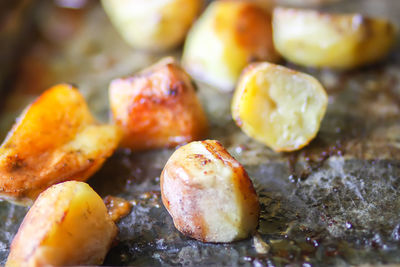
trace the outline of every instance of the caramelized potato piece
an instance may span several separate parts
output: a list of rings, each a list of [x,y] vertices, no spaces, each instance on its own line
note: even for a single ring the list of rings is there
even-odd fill
[[[183,69],[178,66],[172,58],[166,58],[155,65],[132,77],[113,80],[110,85],[109,92],[110,104],[114,120],[123,130],[124,134],[122,142],[122,146],[130,148],[134,150],[141,150],[165,147],[172,147],[177,145],[195,140],[203,139],[207,135],[208,129],[208,125],[206,117],[202,107],[196,95],[195,89],[190,78]]]
[[[211,140],[193,142],[178,149],[169,159],[161,175],[161,186],[162,200],[164,205],[172,217],[176,228],[185,235],[206,242],[230,242],[248,237],[257,227],[260,209],[258,199],[251,181],[242,165],[231,156],[219,142]]]
[[[238,1],[231,1],[218,1],[212,2],[191,29],[186,40],[182,58],[183,64],[190,74],[197,78],[217,87],[221,90],[225,91],[229,91],[233,90],[236,82],[239,77],[242,70],[250,61],[256,61],[265,60],[274,62],[280,59],[273,46],[272,35],[271,17],[268,11],[254,2]]]
[[[325,113],[328,101],[327,95],[323,87],[316,79],[309,75],[291,70],[287,68],[265,62],[252,64],[244,71],[234,94],[231,107],[233,118],[238,126],[249,136],[263,143],[276,151],[292,151],[297,150],[305,146],[316,136]]]
[[[6,265],[8,267],[60,266],[81,265],[97,265],[102,263],[117,233],[117,227],[111,219],[103,202],[99,195],[86,183],[75,181],[68,181],[50,187],[39,196],[25,217],[12,243]]]
[[[9,200],[29,205],[40,193],[53,184],[68,180],[87,180],[95,171],[100,168],[105,159],[111,155],[117,146],[120,139],[120,133],[118,127],[111,125],[100,125],[96,123],[90,112],[82,95],[70,85],[60,84],[44,92],[34,103],[27,107],[11,130],[0,148],[0,196]]]
[[[276,48],[286,59],[300,65],[315,67],[325,67],[344,70],[353,68],[376,62],[386,56],[394,44],[396,33],[395,27],[389,22],[383,19],[365,17],[359,14],[331,14],[310,10],[282,8],[275,8],[273,15],[274,43]]]
[[[138,0],[101,0],[102,4],[111,21],[116,28],[127,43],[136,48],[147,50],[160,51],[166,50],[174,48],[182,43],[185,37],[187,32],[203,6],[203,0],[148,0],[144,1]]]

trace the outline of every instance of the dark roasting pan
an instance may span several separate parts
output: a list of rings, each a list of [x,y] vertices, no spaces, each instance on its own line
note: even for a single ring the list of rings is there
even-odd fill
[[[220,140],[245,167],[253,180],[260,198],[262,209],[258,236],[230,244],[205,244],[185,237],[175,230],[171,219],[160,201],[159,175],[173,148],[136,154],[120,149],[89,182],[102,197],[109,195],[124,197],[133,204],[132,212],[119,222],[119,239],[106,258],[105,265],[163,266],[175,265],[228,266],[242,265],[247,266],[314,266],[400,263],[400,49],[398,45],[385,61],[379,64],[349,72],[307,69],[285,64],[316,76],[329,92],[329,107],[318,136],[310,145],[296,153],[275,153],[244,135],[232,122],[229,111],[231,94],[221,93],[199,82],[199,94],[206,108],[212,125],[211,138]],[[107,88],[111,79],[133,73],[166,55],[155,55],[133,50],[124,43],[110,24],[98,1],[82,1],[82,6],[74,9],[60,6],[64,1],[17,1],[13,4],[0,4],[1,28],[0,70],[1,96],[0,131],[3,138],[20,111],[40,93],[56,83],[69,82],[76,84],[86,97],[93,112],[102,120],[108,120]],[[386,17],[400,26],[400,0],[342,0],[315,7],[336,12],[358,12]],[[26,208],[0,201],[0,265],[4,264],[9,251],[9,245],[26,212]],[[268,254],[259,254],[253,245],[261,240],[269,246]],[[16,27],[7,32],[4,26],[6,16],[14,18]],[[167,54],[180,57],[180,50]],[[15,7],[19,2],[23,8]]]

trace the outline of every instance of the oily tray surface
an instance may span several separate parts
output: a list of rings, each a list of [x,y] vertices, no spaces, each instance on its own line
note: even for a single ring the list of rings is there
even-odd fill
[[[161,171],[174,149],[167,149],[136,153],[119,149],[88,182],[103,197],[110,195],[124,198],[132,204],[132,211],[118,223],[119,231],[118,241],[110,251],[104,264],[109,266],[126,265],[143,266],[172,265],[209,265],[213,266],[310,264],[315,266],[393,263],[400,263],[400,138],[400,49],[398,44],[387,60],[376,65],[348,72],[339,72],[301,68],[285,63],[289,67],[303,71],[317,77],[327,90],[329,97],[328,109],[316,139],[300,151],[289,153],[276,153],[245,135],[232,121],[230,110],[231,93],[222,93],[198,81],[200,99],[205,107],[211,126],[209,138],[219,140],[237,160],[243,164],[253,181],[260,199],[261,215],[258,234],[246,240],[229,244],[207,244],[185,237],[176,230],[170,217],[162,204],[159,183]],[[43,91],[56,83],[67,82],[76,84],[87,100],[92,111],[101,121],[107,121],[109,114],[107,88],[112,79],[129,75],[151,64],[167,54],[180,58],[181,50],[165,54],[150,54],[132,49],[124,43],[111,25],[99,4],[90,1],[81,9],[70,9],[48,4],[36,8],[36,34],[25,48],[25,53],[2,103],[0,122],[1,136],[5,135],[22,109]],[[400,2],[394,0],[372,1],[339,1],[321,7],[330,11],[358,12],[387,17],[399,26]],[[28,208],[0,201],[0,264],[4,264],[9,252],[9,246]]]

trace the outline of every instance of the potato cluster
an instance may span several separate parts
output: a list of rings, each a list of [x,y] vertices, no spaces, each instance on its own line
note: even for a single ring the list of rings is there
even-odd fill
[[[281,57],[301,66],[347,70],[374,63],[385,57],[393,46],[396,36],[396,29],[390,22],[379,18],[370,18],[357,14],[330,14],[309,10],[278,7],[274,9],[269,1],[213,1],[194,23],[204,4],[202,0],[139,1],[135,0],[102,0],[102,4],[111,21],[127,43],[138,49],[160,51],[172,49],[185,41],[182,58],[183,69],[173,58],[165,58],[152,66],[131,76],[113,80],[108,89],[112,122],[103,125],[94,119],[83,97],[73,85],[59,84],[49,89],[24,110],[0,147],[0,197],[19,204],[32,205],[12,243],[6,266],[41,266],[94,265],[102,263],[118,231],[115,222],[119,216],[111,217],[102,199],[85,181],[98,170],[117,147],[128,148],[135,152],[153,149],[179,147],[168,160],[160,176],[160,186],[163,203],[178,230],[189,237],[205,242],[230,242],[246,238],[257,230],[260,207],[252,181],[243,166],[216,140],[203,140],[209,135],[209,124],[194,83],[188,73],[222,91],[229,92],[234,90],[231,106],[233,121],[250,137],[278,152],[298,150],[307,145],[317,135],[328,105],[328,97],[322,85],[312,76],[275,64]],[[128,207],[122,213],[130,212]]]

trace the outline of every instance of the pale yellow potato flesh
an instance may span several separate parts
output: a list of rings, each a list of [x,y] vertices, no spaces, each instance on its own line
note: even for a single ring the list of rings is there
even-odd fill
[[[182,58],[183,67],[194,77],[214,86],[223,91],[232,91],[243,69],[249,62],[265,60],[275,62],[280,58],[273,46],[272,35],[271,17],[268,10],[255,2],[245,1],[226,1],[215,1],[211,3],[189,31],[184,47]]]
[[[316,79],[309,75],[291,70],[284,67],[264,62],[250,65],[243,73],[234,94],[231,106],[232,116],[236,123],[246,134],[271,148],[276,151],[292,151],[297,150],[305,146],[316,136],[327,107],[328,99],[327,95],[323,87]]]
[[[120,129],[114,125],[102,125],[97,123],[91,114],[83,97],[76,88],[67,84],[61,84],[51,88],[43,93],[36,101],[26,108],[10,131],[0,148],[0,197],[21,204],[31,204],[40,193],[53,184],[69,180],[86,180],[101,167],[106,158],[110,156],[117,147],[121,137]]]
[[[119,78],[112,81],[109,88],[109,92],[110,106],[114,122],[123,130],[123,136],[121,146],[137,151],[167,147],[173,147],[196,140],[202,140],[208,135],[208,123],[206,115],[196,94],[195,88],[190,77],[179,65],[173,58],[167,57],[152,66],[133,76],[124,78]]]
[[[86,183],[75,181],[70,181],[51,186],[39,196],[28,212],[12,242],[9,255],[5,267],[63,266],[78,265],[97,265],[102,263],[117,233],[118,229],[110,217],[104,203],[98,194]]]
[[[103,7],[113,24],[127,43],[136,48],[146,50],[159,51],[168,50],[174,48],[182,43],[188,30],[199,13],[203,5],[203,0],[148,0],[144,1],[140,0],[101,0]]]
[[[231,156],[219,142],[212,140],[206,140],[189,143],[175,151],[166,164],[161,175],[160,183],[163,203],[173,219],[176,228],[185,235],[206,242],[230,242],[245,238],[254,232],[258,224],[259,213],[260,209],[258,199],[252,183],[243,166]]]
[[[336,14],[322,13],[317,11],[301,9],[281,8],[275,8],[273,15],[273,39],[276,48],[285,59],[300,65],[320,68],[324,67],[344,70],[358,67],[376,62],[385,57],[390,51],[394,44],[396,37],[396,27],[388,21],[383,19],[366,17],[359,14]]]

